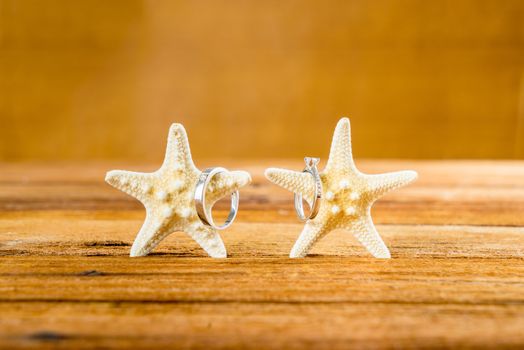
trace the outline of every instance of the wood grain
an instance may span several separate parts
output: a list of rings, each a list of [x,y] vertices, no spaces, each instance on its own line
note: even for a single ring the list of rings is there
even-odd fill
[[[230,168],[247,169],[253,174],[254,183],[241,192],[241,210],[236,223],[222,234],[230,257],[224,260],[209,259],[193,241],[182,233],[173,233],[147,258],[128,258],[130,246],[145,214],[137,202],[103,183],[103,172],[114,167],[152,171],[152,165],[95,163],[83,164],[0,164],[0,348],[189,348],[194,349],[269,348],[496,348],[524,346],[524,162],[363,161],[358,164],[363,171],[372,173],[409,168],[419,170],[420,178],[415,184],[390,194],[375,205],[374,219],[394,258],[390,260],[373,260],[347,231],[335,231],[317,244],[308,258],[292,260],[286,257],[302,226],[295,218],[290,194],[265,181],[261,175],[266,164],[300,169],[298,162],[264,160],[233,162],[214,160],[198,165],[223,164]],[[224,214],[223,205],[216,213]]]

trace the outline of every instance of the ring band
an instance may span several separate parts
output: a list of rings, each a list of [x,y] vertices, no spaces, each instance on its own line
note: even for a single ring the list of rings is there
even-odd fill
[[[194,197],[194,202],[198,216],[204,225],[209,226],[215,229],[220,230],[224,229],[230,226],[234,220],[237,214],[239,201],[239,194],[238,190],[231,193],[231,207],[227,218],[224,224],[218,227],[214,222],[212,217],[211,210],[206,211],[205,192],[211,180],[216,174],[227,171],[227,169],[220,167],[212,167],[204,170],[199,177],[195,188]]]
[[[321,159],[317,158],[305,157],[304,159],[306,166],[303,171],[303,172],[311,174],[313,176],[315,183],[315,188],[313,201],[309,215],[306,217],[304,210],[302,201],[303,197],[301,193],[294,193],[294,200],[295,210],[299,219],[302,221],[306,221],[309,219],[314,219],[317,215],[320,208],[320,204],[322,196],[322,183],[318,172],[317,165]]]

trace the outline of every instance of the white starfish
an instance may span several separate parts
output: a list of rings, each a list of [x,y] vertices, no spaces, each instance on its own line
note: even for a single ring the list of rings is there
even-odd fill
[[[413,171],[404,171],[375,175],[364,174],[357,170],[352,157],[349,119],[343,117],[338,123],[334,133],[331,149],[328,161],[324,171],[320,173],[323,191],[323,197],[318,215],[313,219],[307,221],[303,230],[290,253],[291,258],[302,257],[306,256],[311,247],[321,238],[332,230],[339,228],[350,230],[375,258],[391,258],[390,253],[377,231],[372,221],[370,210],[373,203],[387,192],[407,184],[417,178],[417,173]],[[307,202],[311,203],[314,193],[314,181],[312,175],[307,173],[275,168],[267,168],[264,175],[274,183],[286,189],[303,195]]]
[[[146,218],[131,248],[130,257],[147,255],[151,251],[167,236],[175,231],[184,231],[198,243],[211,257],[224,258],[227,254],[222,239],[216,230],[203,224],[198,217],[193,201],[195,187],[201,172],[195,166],[192,160],[186,132],[182,124],[172,124],[169,131],[167,147],[164,161],[160,169],[152,173],[142,173],[118,170],[109,171],[106,176],[106,182],[139,200],[144,206],[146,210]],[[214,203],[221,198],[230,194],[251,181],[249,173],[242,171],[220,172],[211,180],[206,193],[206,210],[210,210]]]

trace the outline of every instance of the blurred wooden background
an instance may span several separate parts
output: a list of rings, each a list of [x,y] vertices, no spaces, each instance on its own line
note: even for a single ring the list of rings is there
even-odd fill
[[[332,131],[339,116],[351,117],[356,157],[437,158],[524,158],[524,2],[520,0],[462,1],[395,0],[391,1],[344,0],[312,1],[214,1],[0,0],[0,160],[97,159],[161,160],[169,124],[175,121],[185,123],[195,157],[300,157],[307,154],[326,157]]]

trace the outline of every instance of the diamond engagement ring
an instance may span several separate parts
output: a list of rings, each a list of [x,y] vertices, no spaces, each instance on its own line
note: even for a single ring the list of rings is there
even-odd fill
[[[302,201],[304,197],[299,193],[294,193],[294,204],[297,215],[301,221],[306,221],[315,218],[319,212],[322,195],[322,183],[318,172],[317,165],[321,159],[317,158],[305,157],[304,160],[306,165],[303,171],[308,173],[312,175],[315,182],[315,189],[314,194],[313,201],[310,207],[310,212],[308,216],[305,215]]]

